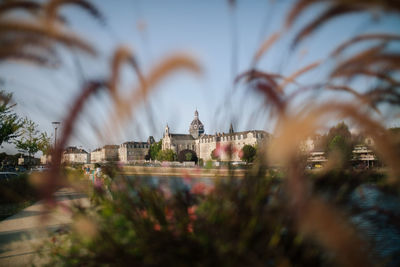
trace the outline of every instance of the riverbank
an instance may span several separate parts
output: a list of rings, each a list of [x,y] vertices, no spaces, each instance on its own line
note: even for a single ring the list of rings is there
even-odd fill
[[[239,177],[244,177],[246,170],[244,169],[238,169],[230,170],[227,168],[209,169],[197,167],[162,167],[140,166],[124,166],[123,169],[124,173],[128,175],[158,176],[168,176],[191,177],[204,177],[211,178],[226,177],[230,176]]]

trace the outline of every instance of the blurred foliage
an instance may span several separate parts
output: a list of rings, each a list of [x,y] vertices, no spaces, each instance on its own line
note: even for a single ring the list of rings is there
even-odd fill
[[[256,156],[257,152],[256,148],[253,146],[249,145],[245,145],[244,147],[243,145],[242,151],[241,160],[245,161],[247,163],[253,162]]]
[[[169,149],[165,149],[167,150],[160,150],[157,154],[156,159],[160,161],[175,161],[177,159],[177,155],[176,154],[173,150]]]
[[[45,154],[49,152],[51,146],[50,143],[50,137],[48,137],[47,133],[43,132],[43,133],[38,130],[38,125],[30,119],[25,118],[22,123],[21,129],[21,133],[19,137],[15,142],[16,148],[27,153],[30,156],[34,156],[38,151],[42,151]]]
[[[159,141],[150,145],[149,154],[149,155],[152,160],[156,160],[157,156],[157,155],[162,148],[162,140]]]
[[[164,266],[273,266],[284,264],[303,266],[319,266],[323,264],[331,263],[331,258],[312,242],[306,241],[295,229],[293,220],[286,215],[285,203],[287,196],[282,192],[281,183],[272,171],[267,175],[260,172],[253,176],[249,174],[242,179],[215,180],[215,187],[201,183],[193,184],[190,190],[187,186],[171,195],[170,189],[161,186],[154,188],[145,185],[135,180],[119,175],[111,177],[105,176],[101,187],[94,187],[93,204],[90,208],[76,208],[74,224],[68,234],[57,235],[45,246],[46,250],[50,248],[51,259],[47,266],[66,266],[83,265],[87,266],[110,265]]]
[[[38,197],[36,189],[31,184],[29,180],[29,175],[25,173],[20,174],[14,178],[0,179],[0,191],[1,189],[0,198],[0,204],[6,204],[22,202],[22,201],[34,199]]]
[[[323,141],[321,141],[325,143],[325,152],[328,158],[330,157],[334,157],[339,160],[340,167],[349,167],[352,157],[352,153],[355,143],[354,143],[352,135],[349,130],[347,125],[343,122],[342,122],[331,128],[326,136],[323,137]]]
[[[179,162],[190,161],[194,161],[196,163],[198,162],[198,158],[196,154],[193,150],[187,149],[185,149],[180,151],[177,157],[177,159]]]
[[[13,109],[16,104],[10,104],[12,97],[12,93],[6,93],[3,89],[0,92],[0,148],[3,142],[9,142],[19,136],[19,131],[22,126],[22,120],[18,117],[16,113],[13,113]]]

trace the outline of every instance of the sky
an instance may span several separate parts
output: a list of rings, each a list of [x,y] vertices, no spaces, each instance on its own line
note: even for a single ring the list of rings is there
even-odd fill
[[[126,141],[145,141],[150,134],[159,140],[167,123],[173,133],[187,133],[196,108],[208,134],[227,131],[232,121],[236,131],[255,129],[272,131],[274,122],[263,107],[263,98],[242,84],[234,85],[233,81],[236,76],[250,68],[252,59],[259,46],[273,33],[281,30],[286,14],[294,2],[290,0],[239,0],[235,9],[231,8],[226,0],[204,0],[200,1],[178,0],[99,0],[92,1],[106,18],[105,25],[78,8],[69,6],[62,9],[62,14],[67,18],[71,29],[94,46],[99,52],[95,58],[60,47],[64,65],[57,69],[45,69],[19,63],[5,62],[0,63],[1,88],[13,94],[17,113],[30,118],[37,123],[42,131],[53,134],[52,121],[62,121],[80,91],[84,80],[106,78],[109,74],[109,64],[113,53],[118,46],[123,45],[131,49],[145,74],[166,57],[175,53],[184,53],[195,59],[202,69],[201,76],[183,71],[169,76],[152,91],[145,102],[132,107],[134,117],[123,122],[120,130],[112,129],[114,134],[106,139],[99,137],[108,129],[104,129],[113,106],[108,95],[103,93],[89,100],[77,123],[76,130],[70,144],[91,150],[109,143],[119,144]],[[337,45],[358,33],[373,31],[396,32],[400,19],[387,15],[377,24],[370,23],[370,17],[363,15],[344,16],[325,25],[293,51],[289,47],[295,33],[323,9],[322,5],[306,11],[298,20],[293,28],[284,35],[262,58],[257,67],[261,70],[287,75],[312,62],[325,59]],[[332,66],[331,62],[325,62],[322,67],[301,77],[300,82],[311,83],[325,80]],[[121,94],[128,94],[138,83],[132,69],[127,66],[122,69]],[[370,81],[362,79],[355,84],[362,91]],[[347,96],[326,94],[328,99]],[[6,145],[1,149],[15,151],[11,145]],[[389,126],[396,125],[397,121],[391,121]],[[81,70],[75,67],[78,60]]]

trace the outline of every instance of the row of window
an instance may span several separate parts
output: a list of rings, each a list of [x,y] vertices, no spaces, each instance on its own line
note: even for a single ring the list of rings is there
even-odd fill
[[[228,136],[223,136],[221,137],[221,141],[230,141],[241,140],[247,138],[247,136],[242,134],[238,135]],[[200,143],[206,143],[215,142],[215,137],[211,137],[213,138],[205,138],[200,140]],[[264,138],[264,134],[260,133],[255,133],[255,137],[258,138]]]
[[[148,144],[129,144],[125,147],[130,148],[148,148],[151,146]],[[123,146],[122,144],[121,146]]]
[[[129,151],[128,150],[127,155],[134,155],[137,153],[133,151]]]
[[[195,150],[195,145],[191,145],[187,144],[188,145],[178,145],[178,149],[180,150],[184,149],[188,149]]]

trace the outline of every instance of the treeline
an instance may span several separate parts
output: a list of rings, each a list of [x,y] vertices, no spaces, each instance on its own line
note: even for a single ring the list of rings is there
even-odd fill
[[[12,101],[13,93],[8,93],[3,90],[0,93],[0,147],[5,143],[13,144],[18,151],[28,154],[29,158],[33,157],[36,153],[40,151],[44,154],[49,154],[51,149],[51,137],[45,132],[40,131],[38,124],[26,117],[21,117],[15,113],[14,109],[17,104]],[[13,157],[7,157],[12,164],[18,164],[18,159],[15,163],[15,156],[22,156],[18,154]],[[3,154],[2,162],[6,158]]]

